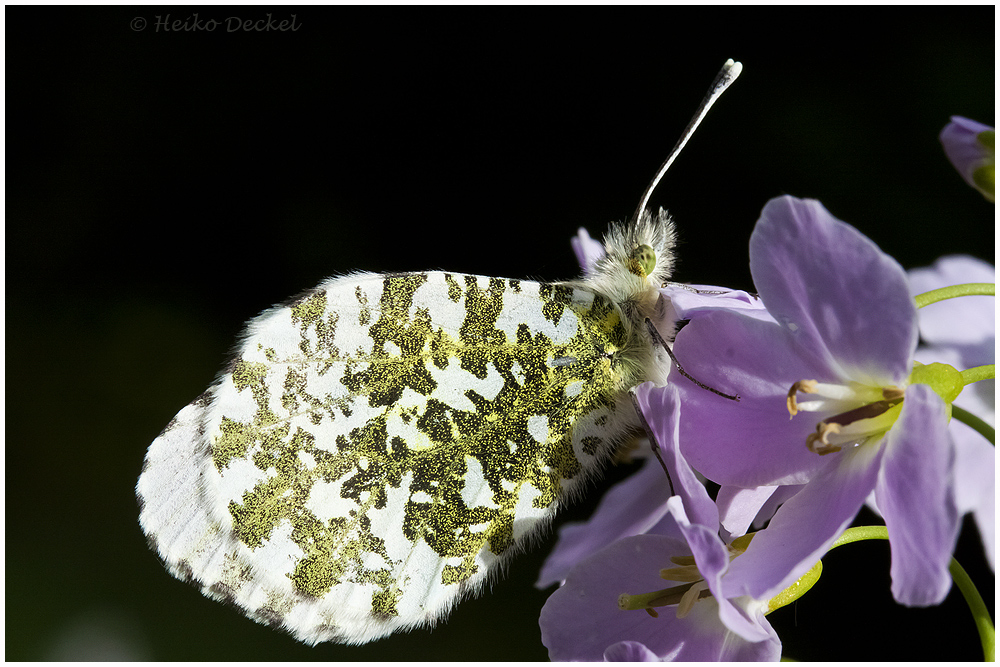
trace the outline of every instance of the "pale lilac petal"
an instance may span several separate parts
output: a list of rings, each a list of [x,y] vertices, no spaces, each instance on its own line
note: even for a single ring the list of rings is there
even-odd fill
[[[749,642],[727,628],[720,619],[718,602],[712,597],[698,601],[684,619],[675,619],[684,622],[684,635],[674,637],[674,642],[668,643],[661,659],[682,662],[696,662],[711,661],[720,662],[775,661],[780,660],[781,642],[763,614],[754,613],[758,622],[767,632],[767,639],[757,642]],[[668,615],[670,609],[660,613],[660,620]]]
[[[758,642],[748,642],[737,636],[732,635],[730,640],[723,645],[717,660],[723,662],[747,662],[751,661],[778,662],[781,658],[782,644],[773,628],[766,619],[764,612],[759,609],[759,605],[754,605],[754,610],[751,612],[759,626],[765,629],[768,635],[766,639]],[[733,602],[738,606],[749,603],[748,599],[738,599]]]
[[[738,311],[751,316],[769,321],[773,321],[760,299],[744,291],[708,285],[668,283],[659,290],[671,309],[672,320],[689,320],[707,311],[723,308]]]
[[[620,538],[645,533],[667,515],[666,501],[670,496],[670,489],[665,473],[655,457],[649,457],[640,470],[614,486],[606,492],[590,519],[586,522],[567,523],[560,528],[558,541],[542,567],[536,587],[543,588],[565,579],[569,570],[577,563]]]
[[[623,641],[612,645],[607,648],[604,653],[604,661],[609,662],[655,662],[660,661],[659,657],[640,642],[632,641]]]
[[[983,544],[985,555],[991,567],[995,570],[995,480],[996,476],[995,447],[980,434],[964,424],[952,419],[948,426],[955,448],[955,464],[954,471],[955,502],[959,515],[972,513]],[[881,516],[874,489],[867,499],[866,504],[872,511]]]
[[[892,591],[896,601],[909,606],[926,606],[940,603],[948,593],[951,583],[948,567],[958,534],[960,518],[954,500],[954,450],[947,428],[946,406],[928,385],[915,384],[908,387],[899,419],[890,431],[876,490],[877,503],[885,519],[891,546]]]
[[[719,484],[746,487],[805,483],[823,462],[806,448],[806,437],[815,431],[816,420],[805,414],[790,420],[786,404],[788,390],[798,380],[813,379],[823,382],[838,382],[839,378],[811,354],[793,342],[791,333],[779,326],[736,313],[715,311],[693,319],[678,334],[673,348],[679,362],[690,375],[718,391],[740,394],[740,402],[726,399],[697,386],[673,369],[669,377],[681,396],[680,443],[682,453],[693,468]]]
[[[752,527],[758,530],[762,528],[773,516],[779,507],[804,488],[804,485],[784,485],[778,487],[761,508],[757,515],[753,520]]]
[[[757,643],[747,642],[727,628],[719,618],[719,609],[714,597],[698,601],[685,618],[677,619],[674,607],[662,608],[657,619],[642,611],[622,611],[616,606],[620,593],[635,594],[663,589],[672,584],[659,577],[659,569],[671,566],[671,556],[690,556],[690,551],[684,541],[658,535],[638,535],[618,541],[583,561],[571,570],[564,586],[551,595],[542,609],[540,621],[542,639],[552,661],[601,661],[609,647],[624,641],[641,643],[662,660],[692,661],[725,660],[777,660],[780,656],[781,643],[763,616],[757,618],[761,626],[767,629],[767,639]]]
[[[793,583],[814,565],[852,521],[876,482],[884,448],[875,443],[868,444],[825,457],[826,466],[800,491],[780,507],[765,530],[756,533],[747,551],[732,561],[727,575],[723,580],[723,595],[730,598],[745,595],[758,599],[769,599]]]
[[[757,621],[767,631],[767,639],[757,642],[749,642],[727,628],[720,620],[718,602],[713,598],[707,598],[695,604],[688,616],[684,620],[690,623],[684,643],[671,654],[667,654],[669,659],[676,661],[708,661],[731,662],[758,661],[779,661],[781,653],[781,641],[762,613],[754,612]]]
[[[995,343],[995,298],[990,296],[965,296],[936,302],[918,310],[920,336],[925,343],[932,345],[952,345],[957,346],[986,345],[992,357]],[[989,263],[969,256],[953,255],[939,258],[931,267],[909,270],[910,291],[913,296],[944,287],[967,283],[995,283],[995,267]],[[972,363],[990,363],[990,360]]]
[[[995,447],[978,432],[953,417],[949,423],[948,430],[954,444],[956,453],[955,474],[956,504],[960,515],[972,513],[982,541],[988,562],[995,570]],[[995,380],[985,380],[966,386],[954,403],[982,419],[991,426],[995,426]],[[961,368],[960,351],[953,347],[918,348],[916,360],[926,363],[937,361]]]
[[[797,342],[812,354],[823,359],[825,365],[838,370],[839,376],[875,386],[900,385],[909,375],[912,357],[917,341],[916,306],[910,297],[905,273],[898,263],[857,230],[835,218],[818,201],[784,196],[770,200],[765,206],[752,234],[750,242],[750,265],[755,285],[769,312],[790,331]]]
[[[616,601],[622,593],[636,594],[663,589],[669,586],[658,574],[662,568],[671,566],[670,557],[690,556],[690,551],[684,541],[658,535],[638,535],[617,541],[577,564],[568,574],[565,584],[549,597],[542,609],[540,617],[541,637],[552,661],[601,661],[608,646],[621,641],[635,641],[641,643],[661,657],[673,653],[683,660],[693,652],[697,655],[702,653],[702,646],[691,646],[689,634],[685,630],[691,619],[677,619],[673,609],[665,608],[658,618],[652,618],[643,610],[627,611],[620,610]],[[708,620],[711,625],[709,636],[724,628],[716,613]]]
[[[948,427],[956,452],[955,471],[956,504],[960,516],[971,512],[978,528],[988,561],[995,570],[995,447],[978,432],[957,419],[951,419]],[[981,344],[953,345],[946,343],[918,349],[915,358],[922,363],[941,362],[960,369],[995,362],[995,342],[991,324],[989,341]],[[983,380],[967,386],[953,403],[977,416],[991,426],[995,426],[995,380]],[[955,333],[947,335],[953,337],[961,334]]]
[[[973,431],[965,425],[961,425],[970,437],[954,437],[956,421],[953,419],[949,431],[953,436],[956,455],[955,461],[956,503],[959,514],[972,513],[981,537],[989,564],[995,571],[995,480],[996,476],[995,449],[982,435]]]
[[[715,531],[707,526],[689,522],[679,498],[675,496],[668,501],[669,510],[680,528],[696,562],[699,572],[704,578],[718,605],[720,618],[726,627],[747,641],[758,642],[767,639],[769,635],[769,624],[761,625],[755,615],[721,596],[722,586],[721,579],[728,569],[730,560],[728,550]]]
[[[942,129],[939,138],[950,161],[956,169],[971,186],[976,187],[968,175],[988,157],[988,153],[986,149],[977,137],[984,132],[992,131],[994,127],[960,116],[952,116],[949,123]]]
[[[687,515],[695,523],[710,527],[713,533],[717,531],[719,523],[718,511],[702,482],[698,479],[691,467],[681,455],[678,446],[678,435],[680,411],[680,404],[676,388],[671,385],[657,387],[651,382],[645,382],[632,390],[638,405],[653,434],[672,483],[673,494],[681,498]]]
[[[605,256],[605,250],[603,244],[591,237],[585,228],[581,227],[578,231],[577,235],[571,238],[571,245],[584,275],[591,274],[597,261]]]
[[[730,536],[737,537],[746,534],[753,521],[778,487],[773,485],[750,488],[745,488],[727,485],[721,487],[716,497],[716,503],[720,516],[720,523]]]

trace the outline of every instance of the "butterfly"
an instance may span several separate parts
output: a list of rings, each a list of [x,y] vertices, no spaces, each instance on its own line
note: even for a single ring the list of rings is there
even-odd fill
[[[230,604],[252,619],[283,630],[304,642],[367,643],[397,631],[436,624],[463,598],[475,592],[550,522],[558,507],[573,498],[600,471],[622,440],[641,426],[627,390],[646,380],[664,384],[671,362],[646,323],[665,319],[659,289],[673,271],[674,223],[662,209],[655,215],[645,208],[652,190],[716,98],[738,75],[742,65],[729,60],[688,128],[646,191],[630,224],[613,224],[604,241],[603,255],[582,279],[551,283],[433,271],[389,274],[355,273],[329,279],[291,300],[268,310],[248,322],[228,367],[208,390],[180,411],[149,447],[137,487],[142,530],[173,576],[196,586],[208,597]]]

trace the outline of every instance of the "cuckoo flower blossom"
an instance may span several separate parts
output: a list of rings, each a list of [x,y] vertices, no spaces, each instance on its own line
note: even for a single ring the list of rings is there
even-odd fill
[[[750,239],[750,262],[754,283],[773,321],[736,312],[712,311],[693,318],[677,335],[673,350],[688,373],[711,388],[741,395],[738,403],[713,394],[672,372],[683,406],[679,435],[682,454],[693,467],[716,483],[751,489],[768,485],[805,485],[783,504],[746,552],[732,563],[723,596],[769,598],[806,572],[850,523],[872,490],[885,519],[891,543],[893,592],[897,600],[908,605],[939,604],[951,586],[948,565],[960,525],[953,490],[954,445],[948,431],[950,405],[961,388],[960,374],[949,366],[912,366],[917,342],[917,313],[903,269],[861,233],[830,215],[819,202],[785,196],[769,201]]]
[[[680,407],[674,387],[659,391],[647,382],[634,390],[635,403],[644,411],[661,415],[653,434],[659,455],[649,460],[643,470],[608,492],[589,523],[562,530],[558,544],[543,570],[543,580],[564,579],[563,586],[548,599],[540,618],[543,641],[554,660],[774,660],[780,655],[780,643],[763,615],[787,601],[758,600],[742,595],[731,599],[722,596],[723,584],[730,562],[744,552],[750,540],[744,536],[727,543],[720,538],[718,512],[702,483],[679,453],[677,441]]]
[[[778,660],[782,644],[764,616],[769,610],[768,602],[744,596],[734,599],[722,598],[720,582],[732,558],[738,560],[746,545],[735,542],[727,546],[711,528],[688,521],[680,496],[668,499],[669,534],[644,534],[618,540],[572,567],[563,586],[549,597],[540,616],[542,639],[553,661],[643,660],[707,661]]]
[[[946,154],[953,165],[969,185],[980,191],[988,201],[994,201],[995,193],[995,135],[994,128],[960,116],[952,116],[951,121],[942,131],[939,137]]]

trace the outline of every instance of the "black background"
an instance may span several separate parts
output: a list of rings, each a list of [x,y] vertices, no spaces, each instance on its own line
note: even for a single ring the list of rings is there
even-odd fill
[[[463,603],[445,625],[361,647],[306,647],[205,598],[167,574],[144,544],[132,490],[147,446],[173,415],[212,381],[245,319],[333,273],[437,268],[499,276],[563,279],[578,273],[568,240],[582,224],[598,237],[608,221],[627,217],[726,57],[743,61],[745,71],[708,117],[653,197],[676,216],[682,239],[677,279],[752,289],[745,249],[763,203],[780,194],[817,198],[835,215],[857,226],[909,269],[956,251],[994,261],[994,208],[961,180],[944,157],[936,136],[952,113],[994,123],[994,8],[988,7],[688,8],[199,8],[199,20],[296,18],[295,32],[163,31],[155,17],[194,22],[192,8],[7,8],[7,365],[6,658],[122,658],[175,660],[545,660],[536,618],[548,593],[531,587],[552,540],[516,560],[509,574],[481,598]],[[832,552],[818,586],[796,604],[770,616],[790,656],[799,659],[977,659],[979,646],[971,619],[957,591],[939,609],[903,609],[890,600],[887,545],[864,543]],[[968,522],[957,553],[993,607],[994,581]],[[599,496],[567,512],[582,519]]]

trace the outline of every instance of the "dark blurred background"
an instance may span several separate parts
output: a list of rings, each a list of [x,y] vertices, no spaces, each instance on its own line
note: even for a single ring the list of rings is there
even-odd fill
[[[482,598],[463,603],[445,625],[361,647],[305,647],[206,598],[166,574],[140,533],[133,489],[147,446],[175,413],[211,383],[246,318],[334,273],[438,268],[499,276],[563,279],[578,273],[568,240],[582,224],[598,237],[609,221],[627,218],[726,57],[743,61],[746,71],[708,117],[653,197],[675,215],[682,237],[677,279],[751,289],[746,244],[763,203],[782,193],[818,199],[910,268],[958,251],[994,261],[994,208],[954,173],[936,138],[952,113],[994,123],[994,7],[695,8],[372,8],[198,7],[198,19],[223,22],[214,32],[156,30],[157,16],[195,24],[193,8],[7,8],[6,659],[298,660],[545,660],[536,618],[548,593],[531,586],[553,539],[523,557]],[[957,591],[938,609],[904,609],[890,600],[887,545],[864,543],[831,553],[819,585],[798,603],[771,616],[789,656],[802,660],[974,660],[981,656],[971,617]],[[957,554],[993,606],[994,580],[968,521]],[[296,19],[296,32],[227,32],[225,18],[264,19],[270,11],[276,21]],[[584,519],[601,493],[597,490],[564,516]]]

